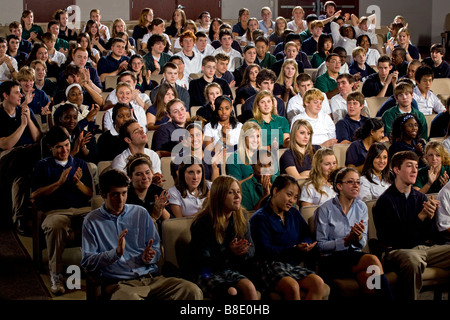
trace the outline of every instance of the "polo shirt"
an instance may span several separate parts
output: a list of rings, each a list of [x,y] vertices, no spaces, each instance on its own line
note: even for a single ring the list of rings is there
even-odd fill
[[[383,85],[380,80],[379,75],[378,73],[374,73],[376,74],[369,75],[365,81],[362,87],[362,92],[363,94],[366,98],[374,96],[377,96],[380,91],[382,90],[383,86]],[[385,93],[385,97],[388,97],[393,95],[393,87],[390,83]]]
[[[97,67],[97,71],[99,76],[103,74],[104,73],[110,73],[116,71],[119,67],[120,64],[124,61],[129,61],[129,57],[124,55],[119,58],[121,59],[116,60],[115,57],[114,59],[110,53],[109,55],[105,57],[101,57],[98,63]]]
[[[450,177],[450,166],[446,165],[441,165],[441,169],[440,173],[438,177],[433,183],[430,187],[429,191],[427,192],[428,194],[433,193],[438,193],[442,188],[439,178],[444,175],[445,171]],[[420,168],[414,186],[421,188],[428,182],[428,173],[429,167],[422,167],[424,168]]]
[[[200,198],[194,196],[188,191],[185,198],[183,198],[181,193],[176,186],[172,186],[172,187],[168,189],[169,199],[169,203],[172,205],[177,205],[181,207],[183,217],[184,216],[192,216],[201,210],[204,201],[208,199],[208,197]],[[211,189],[212,182],[206,181],[208,189]]]
[[[155,68],[154,58],[150,51],[148,53],[143,56],[143,58],[146,68],[152,72],[155,71],[156,67]],[[170,55],[164,52],[162,52],[160,57],[158,60],[158,62],[160,66],[160,70],[159,74],[163,74],[163,66],[168,62],[171,57]]]
[[[196,115],[199,116],[203,117],[208,123],[209,121],[210,123],[213,112],[212,108],[210,104],[211,103],[206,103],[197,110]]]
[[[283,63],[285,62],[285,58],[281,58],[283,59],[278,60],[271,66],[271,70],[273,70],[277,76],[277,77],[280,75],[282,68]],[[296,57],[296,60],[295,60],[297,64],[299,74],[304,72],[304,67],[303,62],[299,60]]]
[[[280,149],[283,144],[283,133],[290,133],[289,124],[286,118],[276,115],[272,115],[271,121],[268,123],[263,120],[259,121],[255,119],[251,119],[251,121],[258,123],[262,130],[262,145],[264,146],[271,145],[276,137]],[[275,130],[274,135],[272,137],[272,130]]]
[[[450,119],[450,115],[448,111],[446,112],[442,112],[437,115],[436,116],[432,121],[431,123],[430,134],[429,138],[439,137],[443,137],[446,135],[447,129]]]
[[[385,126],[385,136],[389,136],[389,135],[391,131],[392,125],[396,117],[402,113],[399,109],[398,105],[396,105],[396,106],[390,109],[383,113],[382,120]],[[411,108],[411,113],[415,115],[420,123],[421,123],[422,129],[422,133],[421,137],[426,140],[428,140],[427,122],[425,117],[422,112],[414,108]]]
[[[311,36],[303,42],[302,43],[302,49],[306,54],[310,56],[314,54],[318,49],[318,42]]]
[[[127,160],[130,155],[132,155],[130,149],[128,148],[114,158],[112,162],[111,167],[114,169],[122,170],[122,171],[126,172],[126,168]],[[154,174],[157,173],[162,173],[161,168],[161,162],[160,158],[155,151],[146,148],[145,147],[144,152],[147,156],[149,156],[152,163],[152,170]]]
[[[327,72],[317,78],[314,84],[314,87],[325,93],[332,91],[337,88],[337,81],[329,76]]]
[[[305,109],[303,105],[303,99],[299,92],[298,94],[293,97],[289,99],[288,104],[286,110],[287,114],[287,118],[290,122],[291,126],[293,122],[294,121],[292,121],[295,116],[305,111]],[[322,93],[324,98],[323,102],[322,103],[321,113],[325,113],[327,115],[331,113],[330,103],[332,100],[329,101],[325,94]]]
[[[253,107],[256,96],[256,94],[252,96],[248,98],[247,98],[242,106],[242,121],[240,122],[244,123],[250,119],[253,118]],[[277,97],[273,97],[276,99],[277,103],[277,112],[279,116],[286,117],[286,112],[285,105],[283,100]]]
[[[165,123],[169,121],[170,121],[170,117],[169,117],[166,112],[164,116],[162,119],[158,120],[156,120],[154,125],[160,125]],[[154,104],[147,109],[146,113],[149,113],[156,117],[157,112],[157,108]]]
[[[353,141],[347,149],[346,154],[345,164],[346,166],[350,164],[354,165],[356,167],[361,166],[359,165],[364,164],[368,151],[365,147],[362,140],[355,140],[357,141]]]
[[[223,53],[230,57],[230,58],[227,69],[228,71],[233,72],[235,69],[235,64],[234,60],[237,58],[242,58],[242,54],[238,51],[233,48],[231,48],[230,52],[225,52],[222,47],[218,47],[220,48],[215,49],[212,55],[215,56],[219,53]]]
[[[362,83],[363,82],[364,82],[367,76],[368,76],[377,72],[370,66],[366,63],[365,64],[365,69],[360,68],[358,64],[354,61],[349,66],[349,73],[352,75],[356,75],[354,74],[360,73]]]
[[[336,139],[336,134],[335,125],[331,117],[321,112],[320,111],[317,118],[312,118],[307,115],[306,112],[302,112],[294,117],[291,123],[293,124],[298,119],[303,119],[308,121],[311,125],[313,129],[312,144],[320,145],[326,141],[330,139]]]
[[[397,104],[397,102],[394,96],[392,95],[382,104],[376,115],[376,117],[382,117],[383,113],[391,108],[396,106]],[[416,101],[413,96],[412,104],[411,105],[414,109],[418,110],[418,106]]]
[[[300,33],[301,41],[302,43],[313,35],[312,34],[309,30],[310,29],[307,29],[305,30]]]
[[[164,189],[159,186],[152,183],[147,190],[147,192],[144,200],[141,200],[136,193],[136,192],[134,188],[131,183],[128,189],[127,201],[125,203],[139,205],[145,208],[150,215],[152,213],[155,202],[155,196],[160,196]]]
[[[244,164],[239,155],[237,151],[236,151],[230,155],[227,159],[226,166],[226,173],[231,176],[235,177],[239,181],[244,179],[248,177],[253,174],[253,170],[251,165],[249,163],[248,165]]]
[[[247,30],[243,28],[241,22],[237,22],[237,23],[233,25],[232,30],[233,33],[237,33],[240,38],[246,31]]]
[[[21,41],[20,41],[18,50],[22,52],[24,52],[28,54],[31,52],[33,46],[31,42],[27,40],[22,37]]]
[[[274,33],[275,29],[275,23],[272,19],[271,21],[271,25],[268,27],[267,28],[266,24],[264,20],[259,20],[259,29],[261,29],[267,37],[268,31],[268,30],[270,27],[273,31]]]
[[[248,211],[253,211],[256,205],[260,200],[263,196],[263,187],[261,183],[257,181],[254,175],[252,178],[248,179],[241,184],[242,192],[242,200],[241,205]],[[273,183],[275,179],[278,175],[276,172],[271,178],[271,183]]]
[[[231,47],[235,50],[242,54],[242,49],[238,41],[234,40],[233,41]],[[211,46],[215,49],[218,49],[221,45],[220,41],[219,40],[215,40],[211,42]]]
[[[63,171],[70,167],[71,169],[67,178],[63,185],[58,188],[50,194],[40,199],[40,208],[46,212],[57,209],[79,208],[83,207],[90,206],[89,202],[90,198],[82,193],[76,186],[73,180],[75,174],[79,166],[82,170],[82,174],[81,181],[85,186],[92,187],[92,178],[87,163],[83,160],[69,156],[68,161],[65,166],[58,164],[52,156],[39,161],[35,166],[32,178],[32,190],[33,192],[42,187],[48,186],[58,181]]]
[[[336,122],[336,137],[339,143],[345,140],[351,141],[355,140],[354,133],[355,135],[356,130],[362,127],[367,119],[369,118],[362,116],[361,116],[359,121],[350,118],[348,114],[343,118]]]
[[[184,128],[179,126],[173,122],[169,121],[159,126],[153,136],[151,149],[155,151],[167,151],[172,152],[174,147],[179,144],[182,139],[182,137],[177,136],[178,139],[174,141],[172,135],[175,130],[180,129],[184,131]]]
[[[204,93],[204,89],[210,82],[206,81],[202,76],[201,78],[192,80],[190,82],[188,91],[190,96],[190,106],[202,106],[207,103]],[[213,82],[218,83],[221,87],[223,95],[230,96],[231,99],[233,99],[233,95],[230,88],[228,84],[225,80],[218,78],[214,76]]]
[[[33,98],[33,100],[28,105],[29,108],[33,110],[34,114],[41,114],[41,108],[45,107],[50,101],[46,93],[42,90],[37,89],[34,85]],[[23,103],[24,98],[23,96],[22,101]]]
[[[302,165],[300,165],[295,161],[295,157],[294,153],[291,149],[287,149],[283,154],[280,159],[280,170],[281,174],[286,174],[286,169],[290,167],[295,167],[297,171],[299,174],[305,171],[311,170],[312,166],[312,158],[309,154],[305,154],[304,156]],[[312,145],[314,152],[321,148],[319,145]]]
[[[70,49],[69,48],[69,42],[63,39],[59,38],[57,38],[55,45],[55,50],[58,51],[62,48],[64,48],[66,50]]]
[[[259,64],[261,67],[262,68],[271,68],[272,65],[277,61],[274,55],[269,53],[270,52],[266,52],[264,58],[261,60],[257,57],[255,62]]]
[[[14,133],[21,125],[21,107],[17,105],[14,116],[10,117],[3,107],[3,105],[0,105],[0,137],[7,137]],[[30,144],[34,143],[30,132],[28,126],[27,126],[20,138],[14,147]],[[30,108],[30,117],[35,125],[35,126],[39,128],[34,112]]]
[[[189,77],[191,73],[198,73],[202,72],[202,54],[201,54],[197,52],[193,51],[193,58],[191,59],[187,56],[184,54],[183,50],[182,50],[175,54],[173,54],[181,57],[184,63],[185,67],[183,74]]]

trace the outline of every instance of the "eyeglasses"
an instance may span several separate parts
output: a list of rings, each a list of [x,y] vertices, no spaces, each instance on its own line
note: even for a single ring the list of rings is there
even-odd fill
[[[356,185],[360,185],[358,186],[362,185],[362,182],[360,181],[349,180],[347,181],[342,181],[342,183],[347,184]]]

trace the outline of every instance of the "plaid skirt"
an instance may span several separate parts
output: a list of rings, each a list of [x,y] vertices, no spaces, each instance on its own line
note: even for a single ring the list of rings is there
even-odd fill
[[[239,281],[244,279],[248,279],[248,277],[238,271],[237,271],[227,269],[222,271],[213,273],[207,277],[200,275],[197,280],[197,284],[202,290],[205,296],[214,299],[221,299],[233,298],[228,295],[227,291],[229,287],[235,287]]]
[[[293,265],[289,263],[282,262],[276,261],[265,261],[260,263],[260,280],[257,284],[266,290],[274,290],[280,280],[285,277],[291,277],[298,281],[302,279],[311,274],[315,274],[316,273],[306,268],[299,265]]]

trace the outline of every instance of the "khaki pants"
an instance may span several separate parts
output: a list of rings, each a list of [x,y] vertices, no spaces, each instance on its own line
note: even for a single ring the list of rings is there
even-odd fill
[[[41,225],[45,235],[49,262],[49,268],[51,272],[58,274],[63,272],[62,256],[67,241],[73,239],[72,224],[73,217],[82,218],[91,211],[91,207],[83,207],[81,208],[76,208],[53,210],[46,213],[46,217]]]
[[[106,291],[112,293],[111,300],[142,300],[146,299],[165,300],[203,300],[203,294],[200,288],[195,284],[189,281],[180,278],[159,276],[154,277],[150,276],[145,276],[138,279],[120,281],[119,283],[111,285],[106,288]]]
[[[420,245],[410,249],[400,249],[391,251],[385,260],[387,264],[394,266],[399,276],[402,294],[400,298],[404,298],[410,300],[416,300],[422,287],[422,275],[426,267],[436,267],[446,269],[450,269],[450,245],[438,245],[428,246]]]

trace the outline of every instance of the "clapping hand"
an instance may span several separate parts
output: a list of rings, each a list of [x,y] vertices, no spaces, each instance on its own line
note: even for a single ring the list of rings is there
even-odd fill
[[[242,239],[238,240],[237,238],[234,238],[232,242],[230,244],[230,250],[235,254],[241,256],[247,254],[248,250],[251,245],[246,239]]]
[[[142,258],[143,262],[148,264],[149,263],[152,261],[156,254],[156,252],[152,247],[153,243],[153,239],[150,239],[142,255]]]

